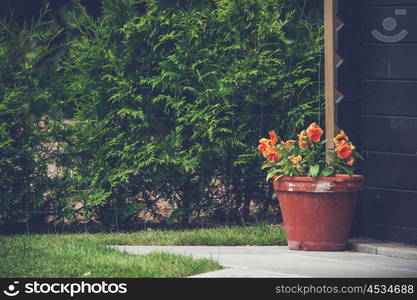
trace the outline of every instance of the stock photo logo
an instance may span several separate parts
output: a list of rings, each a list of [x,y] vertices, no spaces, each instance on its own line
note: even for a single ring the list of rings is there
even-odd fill
[[[380,32],[376,29],[375,29],[371,31],[372,35],[377,39],[382,42],[389,43],[393,43],[398,42],[402,40],[408,35],[408,31],[405,29],[400,30],[397,34],[391,35],[386,35]],[[382,21],[382,26],[386,32],[394,32],[397,28],[397,19],[393,17],[389,16]],[[405,9],[396,9],[395,11],[395,15],[398,16],[403,16],[407,15],[407,10]]]
[[[21,292],[17,289],[16,285],[20,282],[17,281],[14,281],[13,284],[8,285],[8,288],[2,292],[4,293],[4,294],[10,297],[13,297],[19,294]]]
[[[9,297],[13,297],[22,294],[63,294],[72,297],[78,294],[127,294],[127,283],[109,283],[105,281],[95,282],[84,282],[86,281],[68,283],[60,282],[40,282],[36,281],[25,283],[23,289],[18,289],[19,281],[14,281],[13,284],[9,284],[3,291],[4,294]]]

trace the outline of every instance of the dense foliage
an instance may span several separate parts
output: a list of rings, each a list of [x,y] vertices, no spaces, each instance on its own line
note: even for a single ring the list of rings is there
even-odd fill
[[[0,38],[0,137],[1,171],[0,175],[1,219],[14,220],[13,212],[40,210],[40,218],[54,222],[94,222],[109,228],[131,226],[133,221],[151,220],[188,223],[214,217],[216,221],[250,220],[251,206],[264,216],[275,204],[258,168],[260,159],[254,146],[268,128],[278,128],[282,137],[289,137],[311,120],[319,121],[322,106],[320,88],[322,49],[321,1],[265,0],[248,0],[164,1],[102,0],[100,15],[92,16],[84,5],[76,3],[66,5],[65,24],[39,22],[30,26],[3,21]]]

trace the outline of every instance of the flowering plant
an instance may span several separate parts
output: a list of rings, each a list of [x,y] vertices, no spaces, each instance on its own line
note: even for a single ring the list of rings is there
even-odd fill
[[[363,159],[347,136],[343,130],[333,139],[335,147],[330,151],[325,152],[325,140],[320,140],[324,132],[317,123],[312,123],[307,129],[302,131],[298,136],[298,141],[294,140],[282,141],[273,130],[269,132],[269,139],[263,138],[259,141],[258,149],[263,155],[267,162],[262,167],[262,169],[268,169],[267,181],[275,176],[275,181],[284,176],[293,176],[302,177],[309,176],[314,178],[319,177],[326,177],[344,173],[345,174],[353,175],[356,159]],[[326,155],[330,158],[326,160]]]

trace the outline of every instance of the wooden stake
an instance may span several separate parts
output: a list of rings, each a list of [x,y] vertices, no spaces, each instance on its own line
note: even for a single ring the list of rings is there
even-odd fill
[[[335,66],[338,61],[340,61],[340,57],[335,52],[335,28],[340,25],[340,21],[335,15],[335,0],[324,0],[324,15],[325,57],[325,119],[326,145],[326,149],[332,148],[333,144],[332,140],[335,135],[335,102],[340,95],[338,91],[335,88]]]

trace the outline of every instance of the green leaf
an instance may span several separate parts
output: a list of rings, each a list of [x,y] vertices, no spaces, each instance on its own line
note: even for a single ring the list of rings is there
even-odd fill
[[[266,181],[267,181],[278,174],[283,172],[283,170],[281,169],[271,169],[267,174]]]
[[[266,181],[267,182],[276,175],[275,172],[271,172],[267,174]]]
[[[310,166],[310,176],[314,178],[316,178],[318,175],[320,170],[320,166],[318,164]]]
[[[321,174],[322,177],[326,177],[332,175],[334,171],[332,168],[326,168],[322,170],[320,174]]]
[[[353,174],[353,170],[345,166],[341,166],[341,168],[342,168],[344,172],[350,176],[354,175]]]
[[[361,160],[365,160],[365,159],[360,153],[355,151],[352,155],[356,158],[360,159]]]
[[[264,163],[266,164],[262,165],[261,169],[264,170],[264,169],[273,167],[274,164],[270,163]]]

